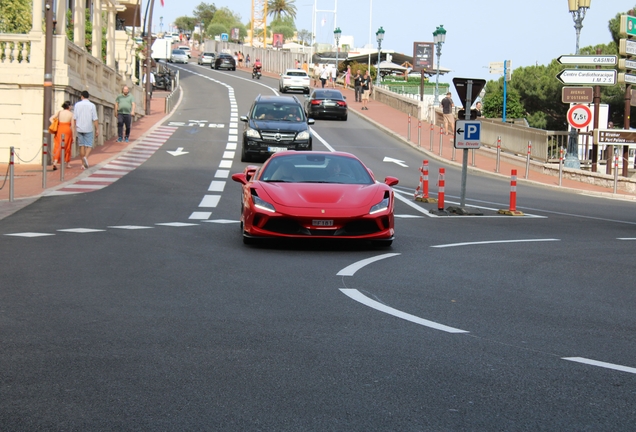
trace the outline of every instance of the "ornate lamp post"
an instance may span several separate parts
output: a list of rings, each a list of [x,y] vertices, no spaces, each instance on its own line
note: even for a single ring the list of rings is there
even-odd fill
[[[572,15],[576,32],[576,49],[575,54],[579,55],[579,45],[580,33],[583,26],[583,22],[585,15],[591,4],[591,0],[568,0],[569,10]],[[569,135],[566,157],[565,156],[564,166],[566,167],[578,169],[580,168],[580,162],[578,156],[578,129],[571,127]]]
[[[338,73],[339,51],[339,40],[341,35],[341,31],[339,27],[338,27],[334,30],[334,34],[336,45],[336,77]]]
[[[384,38],[385,31],[384,31],[382,27],[380,27],[376,33],[376,39],[378,43],[378,65],[376,73],[376,86],[380,86],[380,73],[381,51],[381,44]]]
[[[443,27],[443,25],[439,25],[433,33],[434,39],[434,43],[436,47],[437,61],[437,65],[436,80],[434,100],[434,106],[438,105],[439,101],[439,85],[440,63],[441,51],[442,45],[445,41],[445,36],[447,31]]]

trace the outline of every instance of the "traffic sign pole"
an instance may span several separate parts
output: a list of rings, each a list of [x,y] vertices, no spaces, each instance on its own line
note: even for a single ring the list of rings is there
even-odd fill
[[[460,205],[461,209],[465,207],[466,186],[467,180],[468,151],[468,148],[463,149],[462,171],[461,182]],[[465,120],[470,120],[470,108],[472,105],[472,93],[473,81],[469,79],[467,82],[467,87],[465,109]],[[505,85],[505,76],[504,78],[504,87]],[[504,100],[504,107],[505,105],[505,98]]]

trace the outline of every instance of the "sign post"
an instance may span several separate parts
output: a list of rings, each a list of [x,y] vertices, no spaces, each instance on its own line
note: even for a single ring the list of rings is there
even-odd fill
[[[472,101],[473,102],[486,84],[485,80],[481,79],[453,78],[453,83],[460,99],[465,109],[465,121],[456,121],[455,128],[455,148],[463,148],[460,204],[459,208],[452,209],[455,213],[463,215],[472,214],[483,214],[476,211],[469,212],[465,208],[465,202],[467,178],[468,153],[470,149],[479,148],[480,144],[481,126],[481,122],[477,121],[470,121]],[[461,139],[461,143],[459,147],[457,146]]]

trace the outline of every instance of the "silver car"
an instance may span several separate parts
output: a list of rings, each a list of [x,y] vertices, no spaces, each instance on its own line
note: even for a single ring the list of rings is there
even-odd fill
[[[187,64],[188,62],[188,56],[185,52],[185,51],[178,49],[174,49],[172,52],[171,59],[170,57],[170,62],[177,63],[183,63]]]
[[[199,56],[198,63],[200,65],[207,64],[211,65],[215,60],[216,56],[215,57],[215,53],[209,52],[204,52]]]

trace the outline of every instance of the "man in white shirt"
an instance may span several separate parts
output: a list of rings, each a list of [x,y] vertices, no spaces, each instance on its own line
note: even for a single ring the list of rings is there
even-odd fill
[[[75,104],[72,123],[72,128],[75,141],[78,143],[83,170],[89,168],[88,157],[92,149],[94,138],[99,137],[99,126],[97,113],[95,105],[89,101],[89,93],[86,91],[81,91],[81,101]]]

